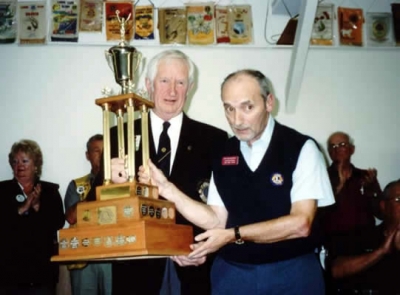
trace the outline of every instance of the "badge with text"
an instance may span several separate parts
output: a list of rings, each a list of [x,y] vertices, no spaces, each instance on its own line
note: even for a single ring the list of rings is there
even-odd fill
[[[126,244],[125,236],[124,236],[120,234],[121,235],[116,236],[115,239],[115,245],[120,246],[122,246]]]
[[[123,209],[123,213],[124,217],[130,218],[133,217],[133,212],[134,212],[132,207],[128,205],[126,206],[124,206]]]
[[[141,213],[142,216],[146,216],[148,213],[148,206],[145,204],[141,204],[141,205],[140,209]]]
[[[68,248],[68,243],[67,239],[63,238],[65,239],[61,239],[59,243],[59,248],[64,250]]]
[[[88,238],[83,238],[81,244],[82,242],[82,246],[86,247],[90,246],[90,239]]]
[[[160,219],[161,217],[161,208],[157,207],[156,208],[155,215],[157,219]]]
[[[94,237],[93,240],[93,245],[96,246],[101,246],[102,242],[102,237]]]
[[[155,208],[153,206],[149,206],[149,210],[148,213],[149,211],[149,216],[153,218],[155,214]]]
[[[126,239],[126,241],[128,244],[135,243],[137,239],[136,240],[136,236],[132,235],[131,236],[127,236]]]
[[[70,248],[73,249],[77,249],[79,246],[79,239],[77,237],[73,237],[70,241]]]
[[[224,166],[238,165],[239,163],[239,157],[237,156],[231,156],[227,157],[223,157],[221,163]]]
[[[161,210],[161,215],[163,219],[167,219],[168,217],[168,209],[165,207],[164,206]]]

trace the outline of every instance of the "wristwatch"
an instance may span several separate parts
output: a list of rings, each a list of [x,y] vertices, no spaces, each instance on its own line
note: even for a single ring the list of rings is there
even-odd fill
[[[241,236],[239,228],[239,226],[235,226],[234,228],[235,238],[236,239],[235,243],[239,245],[243,244],[244,242],[244,241]]]

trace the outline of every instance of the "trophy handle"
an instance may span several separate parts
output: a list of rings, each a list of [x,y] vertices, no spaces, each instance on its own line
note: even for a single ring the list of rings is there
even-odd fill
[[[142,53],[138,51],[135,52],[135,53],[137,57],[137,62],[135,66],[134,73],[137,72],[138,69],[140,64],[141,64],[142,58]]]
[[[107,61],[108,65],[112,71],[114,71],[113,66],[113,60],[112,56],[113,57],[111,53],[106,50],[104,53],[105,53],[105,57]]]

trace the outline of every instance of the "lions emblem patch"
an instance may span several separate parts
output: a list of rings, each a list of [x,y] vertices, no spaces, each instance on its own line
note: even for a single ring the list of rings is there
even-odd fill
[[[83,194],[85,191],[85,186],[81,185],[79,186],[78,186],[76,190],[79,195]]]
[[[284,181],[282,174],[278,173],[274,173],[271,177],[271,183],[276,186],[280,186],[283,185]]]

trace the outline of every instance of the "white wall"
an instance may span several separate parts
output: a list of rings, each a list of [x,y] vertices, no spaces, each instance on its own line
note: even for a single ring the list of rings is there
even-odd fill
[[[185,46],[178,47],[190,56],[199,68],[198,86],[187,112],[191,117],[229,130],[219,98],[220,83],[227,74],[240,68],[253,68],[261,70],[273,81],[279,101],[276,119],[312,136],[324,146],[327,137],[332,131],[343,130],[348,132],[355,138],[356,152],[353,158],[356,165],[362,168],[374,167],[378,168],[378,177],[382,186],[391,180],[400,178],[400,143],[398,139],[400,120],[398,115],[400,107],[398,92],[400,81],[400,49],[338,48],[310,49],[299,100],[295,114],[285,114],[284,94],[291,54],[290,48],[276,48],[266,45],[263,36],[264,16],[266,12],[265,0],[256,0],[254,4],[256,16],[255,27],[256,42],[254,46],[195,47]],[[44,154],[43,179],[60,184],[63,196],[69,180],[87,173],[90,167],[84,156],[86,140],[93,134],[102,132],[102,118],[101,109],[93,103],[95,99],[101,97],[101,89],[106,85],[118,90],[104,57],[104,50],[117,43],[90,46],[82,42],[78,44],[36,46],[0,45],[0,80],[0,124],[3,130],[0,140],[0,179],[12,178],[11,170],[8,164],[8,153],[12,144],[23,138],[30,138],[39,142]],[[148,60],[166,47],[150,45],[135,45]]]

